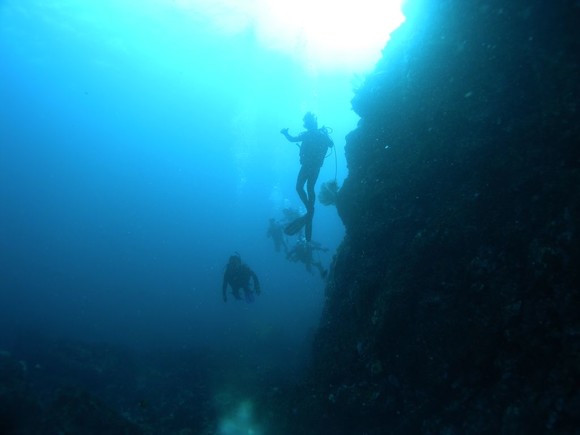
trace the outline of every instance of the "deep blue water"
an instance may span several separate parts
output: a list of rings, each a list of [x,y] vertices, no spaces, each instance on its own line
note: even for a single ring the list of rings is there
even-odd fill
[[[356,126],[357,118],[349,107],[353,92],[353,73],[313,73],[281,53],[261,48],[250,31],[233,36],[215,36],[184,26],[180,17],[150,16],[105,2],[96,6],[70,0],[51,4],[27,0],[0,2],[0,347],[13,344],[23,331],[35,331],[57,338],[116,343],[146,350],[162,346],[185,348],[208,346],[219,350],[252,348],[285,362],[299,361],[308,353],[309,339],[318,321],[323,303],[324,282],[301,265],[287,261],[266,236],[268,218],[281,216],[282,208],[301,206],[293,187],[299,166],[297,147],[283,139],[278,130],[288,126],[293,134],[302,130],[302,114],[310,109],[318,114],[319,123],[332,127],[337,156],[326,159],[317,187],[338,175],[339,185],[346,175],[343,137]],[[236,250],[261,279],[262,295],[252,304],[221,300],[221,281],[227,259]],[[317,204],[313,238],[330,249],[319,258],[327,268],[345,232],[334,208]]]

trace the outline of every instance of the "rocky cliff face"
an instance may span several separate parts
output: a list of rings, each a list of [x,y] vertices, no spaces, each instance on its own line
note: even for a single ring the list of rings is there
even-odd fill
[[[406,23],[393,36],[373,74],[357,92],[352,105],[361,118],[358,128],[347,136],[346,155],[350,174],[340,190],[337,208],[347,230],[327,287],[327,300],[314,348],[314,361],[310,380],[287,406],[288,433],[376,434],[443,433],[575,433],[580,424],[580,327],[579,264],[580,167],[579,100],[580,6],[577,1],[409,0]]]

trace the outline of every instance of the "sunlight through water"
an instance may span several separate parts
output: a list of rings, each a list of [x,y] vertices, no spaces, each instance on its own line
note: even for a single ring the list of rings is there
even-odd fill
[[[361,73],[370,70],[381,56],[381,51],[389,39],[390,33],[400,26],[405,19],[401,11],[401,3],[405,0],[359,0],[355,1],[303,0],[149,0],[153,6],[174,8],[181,14],[188,14],[198,25],[205,26],[219,34],[232,36],[248,32],[254,35],[260,45],[267,49],[285,53],[300,61],[306,68],[317,72],[338,70],[346,72]]]

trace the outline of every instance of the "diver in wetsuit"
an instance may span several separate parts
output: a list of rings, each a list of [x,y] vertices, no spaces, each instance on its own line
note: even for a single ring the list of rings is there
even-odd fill
[[[300,262],[304,264],[306,269],[309,273],[312,273],[312,266],[317,268],[322,279],[325,279],[328,273],[320,261],[315,261],[313,253],[316,251],[328,252],[328,248],[323,248],[320,243],[312,241],[307,241],[304,239],[300,239],[292,249],[287,253],[287,259],[294,262]]]
[[[284,232],[284,228],[283,224],[277,221],[273,218],[270,218],[269,222],[269,226],[267,232],[267,237],[272,238],[276,252],[280,252],[281,248],[283,247],[286,254],[288,253],[288,247],[286,243]]]
[[[243,289],[245,298],[247,302],[253,302],[254,298],[253,294],[254,293],[259,296],[261,290],[257,276],[246,264],[242,263],[240,255],[237,253],[230,257],[224,273],[222,289],[223,298],[224,302],[227,302],[227,292],[228,284],[232,289],[232,293],[236,299],[241,300],[240,289]],[[250,284],[251,277],[253,280],[253,293]]]
[[[301,142],[300,149],[300,161],[301,167],[297,177],[296,186],[297,193],[306,207],[307,213],[288,225],[285,230],[286,234],[292,235],[297,233],[303,227],[305,227],[305,234],[307,242],[311,240],[312,232],[312,222],[314,213],[315,195],[315,185],[325,158],[328,148],[334,145],[327,132],[324,127],[319,129],[316,116],[313,113],[307,112],[303,119],[305,130],[297,136],[293,136],[288,133],[288,128],[281,129],[281,132],[289,142]],[[306,184],[306,190],[303,188]]]

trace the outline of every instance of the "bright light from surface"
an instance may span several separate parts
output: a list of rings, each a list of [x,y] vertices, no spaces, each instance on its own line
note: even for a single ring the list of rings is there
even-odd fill
[[[290,56],[311,72],[329,72],[364,73],[370,71],[381,57],[381,53],[391,34],[406,19],[401,11],[402,0],[153,0],[104,0],[86,3],[73,0],[61,0],[57,2],[45,2],[41,0],[27,0],[25,9],[17,0],[7,2],[17,11],[31,10],[44,15],[44,23],[49,23],[77,38],[93,31],[101,37],[107,34],[111,44],[126,51],[152,53],[158,47],[163,47],[160,52],[181,50],[192,51],[203,40],[205,44],[240,37],[245,42],[256,43],[260,48]]]
[[[252,32],[262,46],[268,49],[284,52],[294,57],[314,71],[330,70],[340,70],[350,72],[363,72],[372,68],[379,58],[391,32],[397,28],[405,19],[401,11],[402,0],[346,0],[340,1],[316,0],[150,0],[159,5],[171,5],[188,14],[199,24],[209,24],[214,31],[226,35],[234,35],[246,32]]]

